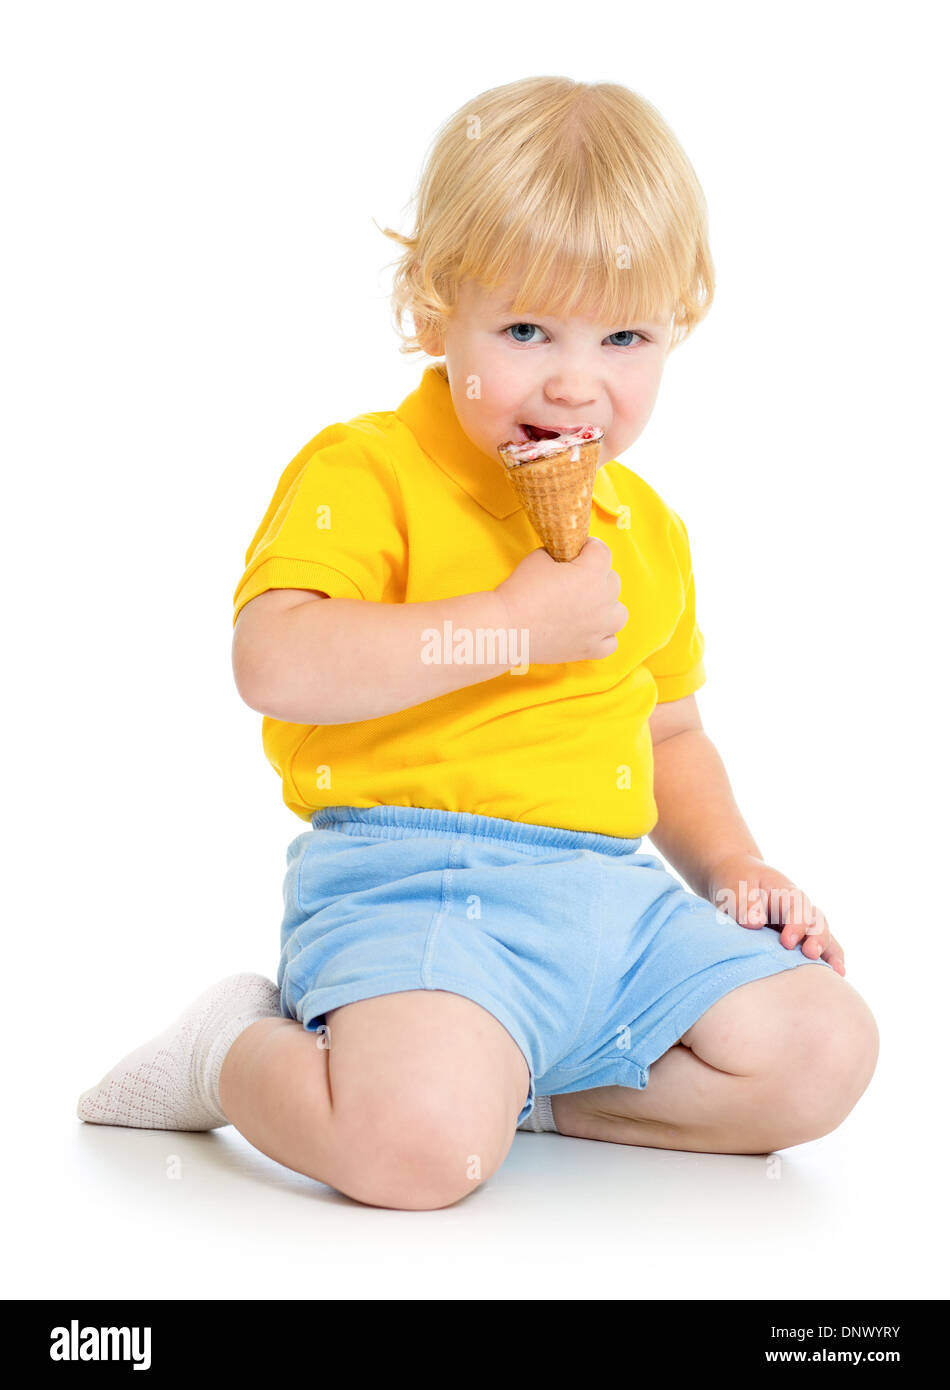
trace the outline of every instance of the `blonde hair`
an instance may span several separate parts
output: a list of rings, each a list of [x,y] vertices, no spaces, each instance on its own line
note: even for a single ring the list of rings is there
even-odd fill
[[[415,195],[416,221],[411,236],[386,227],[377,229],[406,249],[394,264],[392,307],[402,352],[425,352],[419,341],[432,329],[440,330],[455,308],[459,283],[471,277],[490,291],[509,281],[519,286],[512,313],[542,310],[558,317],[593,316],[621,325],[671,318],[670,350],[684,340],[711,308],[715,278],[709,246],[705,198],[692,165],[668,126],[651,103],[620,85],[542,76],[524,79],[480,93],[448,118],[433,139]],[[418,333],[404,332],[403,315],[418,316]]]

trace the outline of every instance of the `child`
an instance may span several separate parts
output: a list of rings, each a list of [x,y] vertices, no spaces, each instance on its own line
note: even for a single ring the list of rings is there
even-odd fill
[[[410,311],[417,332],[404,348],[438,357],[400,406],[325,427],[286,468],[248,550],[234,605],[234,674],[241,697],[263,716],[263,742],[290,809],[310,826],[289,845],[277,987],[259,975],[233,975],[204,993],[161,1035],[131,1054],[79,1100],[80,1118],[99,1123],[207,1130],[231,1122],[262,1152],[369,1205],[423,1210],[451,1204],[492,1175],[521,1127],[620,1143],[707,1152],[764,1153],[826,1134],[850,1112],[875,1070],[879,1038],[871,1011],[844,978],[843,952],[802,891],[763,859],[733,800],[724,767],[700,720],[694,692],[706,681],[688,538],[682,519],[645,480],[616,461],[647,426],[668,354],[708,312],[714,288],[704,198],[689,161],[653,106],[622,87],[543,76],[480,94],[441,128],[422,177],[414,236],[385,231],[405,247],[394,282],[397,327]],[[556,562],[542,548],[498,460],[497,445],[584,424],[605,430],[587,543],[575,561]],[[647,834],[693,891],[640,848]]]

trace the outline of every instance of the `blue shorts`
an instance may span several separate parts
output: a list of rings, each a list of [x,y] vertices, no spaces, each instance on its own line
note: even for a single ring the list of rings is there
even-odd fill
[[[314,811],[311,828],[288,846],[278,975],[282,1012],[312,1032],[324,1025],[327,1011],[354,1001],[408,990],[439,989],[465,996],[487,1009],[513,1037],[530,1067],[530,1087],[517,1124],[530,1115],[536,1094],[549,1095],[615,1084],[644,1090],[651,1067],[719,997],[741,984],[805,965],[832,968],[780,943],[776,928],[747,929],[680,884],[654,856],[638,853],[643,838],[627,839],[430,808],[385,805],[366,808],[335,806]]]

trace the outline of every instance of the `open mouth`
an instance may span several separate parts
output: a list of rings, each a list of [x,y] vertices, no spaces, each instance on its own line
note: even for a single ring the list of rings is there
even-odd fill
[[[562,435],[574,434],[581,427],[577,426],[560,429],[551,429],[528,423],[519,423],[518,428],[524,432],[524,439],[517,442],[539,441],[545,439],[554,439]]]

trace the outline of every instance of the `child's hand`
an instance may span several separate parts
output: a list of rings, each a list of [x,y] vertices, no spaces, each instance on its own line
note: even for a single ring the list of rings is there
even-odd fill
[[[802,941],[802,953],[810,959],[824,958],[841,977],[845,975],[843,949],[830,933],[825,916],[791,880],[753,855],[743,853],[730,856],[718,863],[710,876],[709,899],[717,908],[735,919],[739,924],[753,929],[768,925],[780,928],[780,942],[792,950]]]
[[[528,663],[549,664],[598,659],[614,654],[619,646],[615,634],[624,627],[629,617],[628,610],[617,599],[622,584],[619,575],[611,567],[612,555],[609,547],[598,538],[589,538],[575,560],[568,562],[556,562],[542,547],[530,552],[494,591],[502,598],[512,628],[529,630]]]

